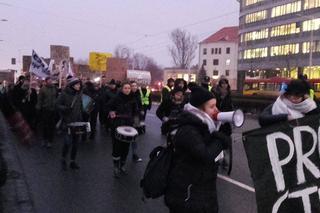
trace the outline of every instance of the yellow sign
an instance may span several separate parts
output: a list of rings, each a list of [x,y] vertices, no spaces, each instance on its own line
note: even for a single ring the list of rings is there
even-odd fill
[[[90,52],[89,55],[89,66],[92,71],[99,71],[103,72],[107,70],[107,58],[113,57],[111,53],[106,53]]]

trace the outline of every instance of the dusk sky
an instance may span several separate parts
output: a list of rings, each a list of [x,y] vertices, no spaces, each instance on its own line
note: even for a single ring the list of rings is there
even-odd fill
[[[173,66],[168,51],[168,46],[170,42],[168,35],[174,28],[181,28],[185,29],[197,37],[200,41],[223,27],[238,25],[239,3],[235,0],[148,0],[92,0],[88,1],[72,0],[0,0],[0,20],[6,18],[6,22],[0,21],[0,69],[14,68],[21,69],[21,55],[31,55],[32,48],[42,57],[49,57],[50,52],[49,48],[50,44],[70,46],[71,55],[76,59],[87,59],[90,51],[109,52],[113,53],[115,48],[120,43],[128,46],[136,52],[142,53],[152,58],[163,67]],[[17,58],[18,66],[10,66],[12,56]],[[198,52],[193,63],[198,64]]]

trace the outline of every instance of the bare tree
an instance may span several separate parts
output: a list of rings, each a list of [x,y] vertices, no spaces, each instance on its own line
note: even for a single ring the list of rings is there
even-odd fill
[[[77,59],[77,61],[76,59],[74,63],[77,64],[84,65],[88,65],[88,59]]]
[[[124,45],[117,45],[114,52],[114,57],[119,58],[127,59],[131,58],[132,54],[133,51],[128,47]]]
[[[169,51],[172,57],[174,63],[176,67],[182,68],[184,69],[189,67],[192,61],[195,57],[195,51],[197,47],[197,39],[189,33],[187,31],[180,29],[176,29],[171,32],[169,36],[171,40],[173,43],[173,45],[169,46]]]

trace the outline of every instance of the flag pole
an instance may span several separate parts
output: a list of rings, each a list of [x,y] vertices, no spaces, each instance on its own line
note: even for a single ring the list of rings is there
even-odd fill
[[[31,87],[33,78],[32,79],[33,76],[31,72],[30,75],[29,83],[28,96],[28,101],[30,102],[31,97],[31,93],[32,89]]]
[[[60,64],[59,66],[59,89],[63,88],[62,87],[62,72]]]

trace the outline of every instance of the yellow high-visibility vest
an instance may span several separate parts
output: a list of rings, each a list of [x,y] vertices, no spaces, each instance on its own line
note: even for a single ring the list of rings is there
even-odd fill
[[[149,105],[149,97],[151,92],[148,88],[146,93],[144,96],[142,91],[140,88],[140,92],[141,100],[142,105]]]
[[[314,100],[314,93],[315,93],[313,89],[310,89],[309,91],[309,95],[312,100]]]

